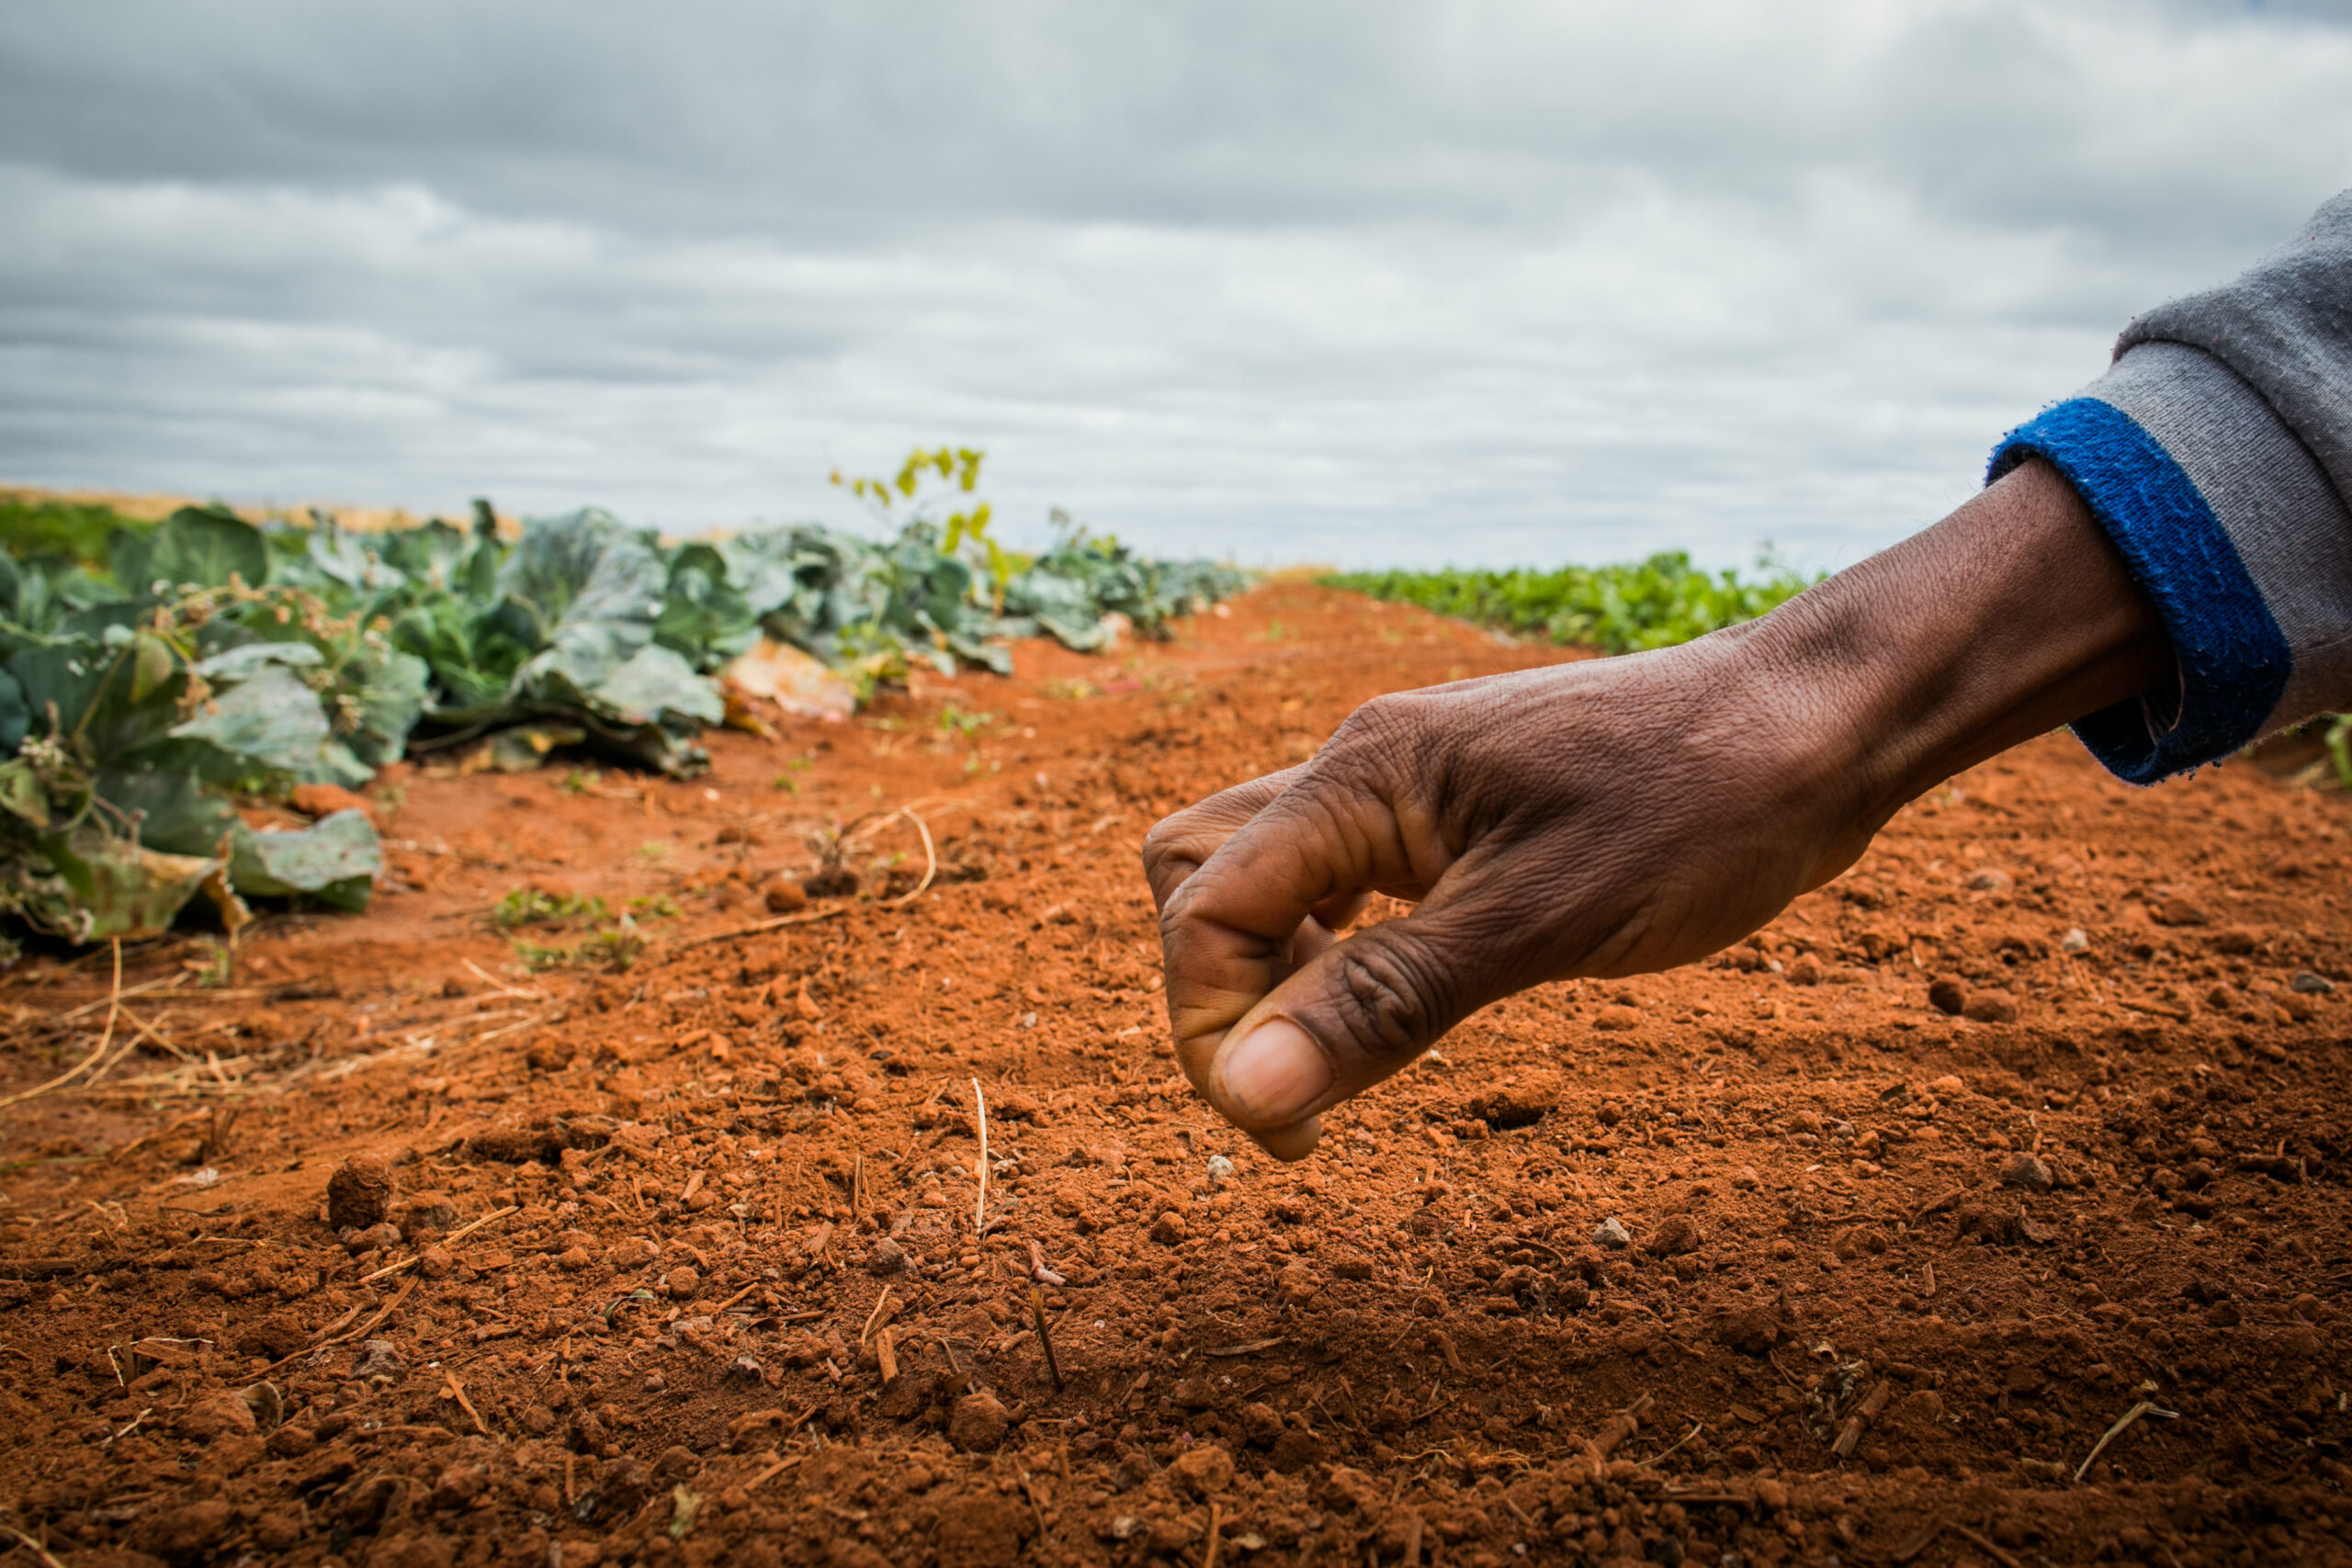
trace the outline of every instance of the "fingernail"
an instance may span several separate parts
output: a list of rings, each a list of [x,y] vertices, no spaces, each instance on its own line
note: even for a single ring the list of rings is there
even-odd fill
[[[1277,1019],[1263,1022],[1223,1052],[1219,1070],[1226,1099],[1245,1119],[1266,1125],[1285,1125],[1299,1119],[1330,1087],[1334,1077],[1328,1058],[1305,1032],[1287,1021]]]

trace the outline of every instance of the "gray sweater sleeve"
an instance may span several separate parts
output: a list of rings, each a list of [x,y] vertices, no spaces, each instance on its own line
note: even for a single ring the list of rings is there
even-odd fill
[[[2230,754],[2266,732],[2331,709],[2352,707],[2352,191],[2325,204],[2297,237],[2228,286],[2165,304],[2129,324],[2107,375],[2007,437],[1993,457],[1994,477],[2033,456],[2050,460],[2076,487],[2162,614],[2180,663],[2178,686],[2092,716],[2075,728],[2096,754],[2120,775],[2143,784]]]

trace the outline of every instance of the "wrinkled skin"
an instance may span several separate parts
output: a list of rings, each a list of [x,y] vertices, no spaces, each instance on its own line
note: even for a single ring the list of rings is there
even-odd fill
[[[1166,818],[1147,839],[1144,863],[1160,914],[1171,1032],[1182,1071],[1221,1113],[1278,1157],[1300,1158],[1317,1145],[1319,1112],[1394,1074],[1480,1006],[1550,979],[1651,972],[1700,959],[1760,928],[1793,898],[1849,867],[1896,808],[1955,772],[2059,723],[2177,681],[2162,626],[2105,537],[2063,479],[2030,463],[1934,527],[1753,622],[1669,650],[1529,671],[1381,697],[1357,710],[1310,762],[1240,784]],[[1409,917],[1342,936],[1374,891],[1415,903]]]

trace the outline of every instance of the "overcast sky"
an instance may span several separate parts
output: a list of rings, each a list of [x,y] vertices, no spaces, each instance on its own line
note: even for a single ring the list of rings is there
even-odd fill
[[[984,445],[1005,531],[1035,540],[1053,504],[1159,551],[1368,565],[1617,559],[1671,546],[1730,565],[1769,537],[1804,565],[1838,567],[1931,520],[1972,491],[2000,433],[2095,376],[2132,313],[2236,272],[2352,179],[2352,21],[2343,6],[1775,1],[1750,5],[1442,3],[987,4],[410,0],[397,6],[112,1],[0,8],[0,479],[453,510],[479,492],[524,513],[595,502],[668,529],[855,513],[822,482],[828,468],[888,469],[912,442]]]

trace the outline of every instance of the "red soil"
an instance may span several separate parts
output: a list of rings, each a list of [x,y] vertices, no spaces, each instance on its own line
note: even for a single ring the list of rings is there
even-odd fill
[[[246,934],[227,985],[200,988],[201,952],[177,940],[126,955],[119,1065],[13,1111],[0,1138],[1,1518],[61,1562],[613,1563],[1806,1562],[2338,1562],[2347,1555],[2346,993],[2346,803],[2237,765],[2148,793],[2109,782],[2063,736],[2037,741],[1905,811],[1860,866],[1713,964],[1632,982],[1555,985],[1487,1010],[1418,1067],[1337,1116],[1317,1158],[1279,1168],[1227,1131],[1170,1076],[1138,842],[1155,818],[1219,786],[1295,760],[1374,693],[1556,658],[1409,611],[1280,583],[1114,661],[1024,648],[1016,679],[928,680],[857,725],[715,737],[707,781],[405,773],[375,791],[395,872],[368,916],[277,915]],[[91,1051],[107,1015],[105,958],[31,957],[6,979],[7,1088],[32,1088]],[[646,947],[629,969],[524,968],[516,944],[576,945],[582,925],[501,932],[491,908],[520,886],[639,907]],[[771,919],[761,889],[815,869],[808,833],[907,804],[934,835],[940,875],[898,903],[926,861],[910,820],[866,817],[845,862],[866,884],[774,931],[695,942]],[[975,1190],[974,1078],[989,1100],[986,1198]],[[1060,1377],[1057,1389],[1034,1327],[1034,1263]],[[969,739],[939,719],[947,705],[997,716]],[[2103,1432],[2148,1407],[2074,1481]]]

